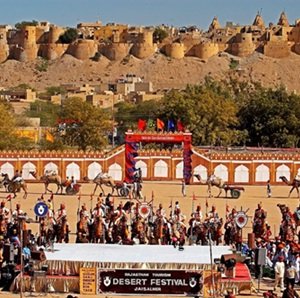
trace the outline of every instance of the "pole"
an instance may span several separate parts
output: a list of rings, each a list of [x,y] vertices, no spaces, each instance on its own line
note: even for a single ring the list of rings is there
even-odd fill
[[[23,296],[23,216],[19,216],[18,221],[19,219],[20,236],[20,269],[20,298],[24,297]]]
[[[210,256],[211,273],[212,295],[212,297],[215,298],[215,282],[214,278],[213,263],[212,247],[211,234],[211,228],[212,228],[209,224],[209,240]]]
[[[114,97],[115,95],[113,94],[112,110],[112,148],[114,149],[115,144],[114,137],[114,125],[115,121],[114,108],[114,100],[115,102]]]

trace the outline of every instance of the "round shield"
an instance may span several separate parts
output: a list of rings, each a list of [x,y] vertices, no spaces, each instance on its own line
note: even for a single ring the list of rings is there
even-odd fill
[[[40,202],[36,204],[34,208],[34,213],[35,211],[36,216],[41,217],[45,217],[48,211],[48,207],[44,202]]]
[[[151,207],[147,204],[149,203],[141,203],[138,209],[139,214],[142,218],[146,218],[150,215],[151,209]]]
[[[240,211],[238,212],[237,213],[235,218],[235,222],[238,227],[241,228],[245,227],[246,223],[247,225],[248,218],[244,211]]]

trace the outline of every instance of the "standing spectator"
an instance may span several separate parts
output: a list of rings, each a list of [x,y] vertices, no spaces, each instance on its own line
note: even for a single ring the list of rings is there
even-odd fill
[[[289,262],[286,270],[286,280],[287,288],[290,284],[292,288],[294,288],[295,282],[297,275],[297,271],[295,267],[293,266],[291,262]]]
[[[183,198],[184,197],[186,197],[186,186],[185,179],[182,179],[181,190]]]
[[[271,187],[270,182],[270,180],[268,180],[267,183],[267,196],[269,199],[272,195]]]
[[[276,291],[277,286],[280,285],[280,288],[282,292],[284,289],[284,281],[285,269],[285,265],[283,261],[284,260],[283,256],[279,256],[277,262],[276,262],[274,267],[275,273],[275,280],[274,291]]]

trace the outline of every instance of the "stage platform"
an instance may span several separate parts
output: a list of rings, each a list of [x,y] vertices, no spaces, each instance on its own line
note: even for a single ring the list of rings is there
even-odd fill
[[[37,292],[54,292],[67,293],[71,292],[78,293],[80,282],[80,268],[97,268],[100,275],[103,272],[118,272],[115,274],[121,274],[120,272],[130,272],[134,269],[135,272],[145,272],[156,271],[159,273],[169,271],[178,272],[182,278],[181,272],[196,272],[201,275],[205,272],[211,273],[210,246],[185,246],[184,250],[180,251],[172,246],[142,245],[131,246],[119,245],[87,244],[55,244],[53,251],[45,251],[46,260],[38,263],[35,269],[40,270],[43,265],[48,265],[47,275],[33,278],[26,274],[23,279],[24,290],[28,291],[33,290]],[[252,283],[250,273],[246,265],[237,263],[236,268],[236,277],[231,279],[227,278],[218,279],[218,292],[223,293],[229,288],[238,293],[244,290],[251,291]],[[212,258],[215,259],[227,254],[232,254],[232,249],[228,246],[212,246]],[[11,288],[12,291],[18,291],[20,286],[20,275],[14,281]],[[215,264],[213,270],[217,269]]]
[[[39,265],[48,265],[48,272],[52,275],[60,274],[63,275],[79,275],[79,269],[82,267],[94,267],[102,269],[138,269],[160,269],[197,270],[210,268],[210,250],[209,246],[184,246],[184,251],[179,251],[179,249],[169,245],[164,246],[160,245],[133,245],[135,246],[119,245],[91,244],[55,244],[53,252],[45,250],[46,260]],[[213,259],[219,258],[224,254],[231,254],[233,250],[228,246],[212,246],[212,253]]]

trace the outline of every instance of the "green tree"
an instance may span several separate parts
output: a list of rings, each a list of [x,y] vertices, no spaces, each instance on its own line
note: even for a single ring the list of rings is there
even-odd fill
[[[280,87],[274,90],[261,87],[255,89],[247,95],[249,96],[248,102],[243,105],[239,112],[239,116],[241,125],[241,129],[247,129],[249,136],[248,144],[254,146],[292,147],[296,147],[299,146],[300,129],[300,96],[293,94],[288,94],[284,87]]]
[[[68,28],[59,38],[59,42],[65,44],[69,44],[76,40],[78,37],[78,33],[77,29],[73,28]]]
[[[237,107],[233,98],[226,88],[223,88],[221,84],[207,80],[204,84],[200,85],[188,86],[182,91],[170,91],[164,98],[160,117],[166,120],[168,119],[181,120],[185,126],[193,133],[193,141],[195,145],[228,145],[240,143],[243,136],[236,128],[238,124],[237,111]]]
[[[166,38],[168,37],[168,32],[164,29],[160,27],[156,27],[153,33],[153,40],[156,44],[156,42],[161,42]]]
[[[21,29],[25,26],[36,26],[38,25],[38,21],[34,20],[30,21],[24,21],[16,23],[15,26],[16,29]]]
[[[26,117],[40,118],[40,125],[43,127],[54,127],[57,123],[57,119],[58,119],[61,107],[52,103],[48,101],[47,101],[36,100],[36,101],[31,103],[29,108],[25,113]]]
[[[16,128],[16,121],[14,115],[12,111],[7,104],[0,103],[0,111],[1,115],[0,120],[0,150],[15,149],[29,149],[33,147],[33,144],[29,139],[20,137],[17,135]]]
[[[85,150],[89,148],[100,149],[104,147],[107,143],[107,135],[111,130],[112,124],[104,110],[98,107],[93,106],[80,98],[72,97],[74,98],[69,98],[64,101],[62,107],[60,114],[60,119],[65,119],[67,126],[65,132],[62,136],[63,144],[70,146],[75,146],[80,149]]]

